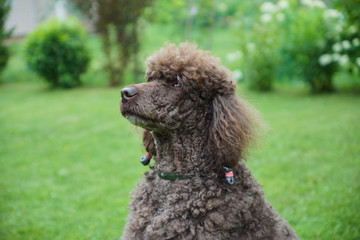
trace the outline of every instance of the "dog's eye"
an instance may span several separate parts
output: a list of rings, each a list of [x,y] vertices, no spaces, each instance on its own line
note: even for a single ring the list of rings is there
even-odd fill
[[[175,87],[182,87],[182,84],[178,82],[177,82],[172,85]]]

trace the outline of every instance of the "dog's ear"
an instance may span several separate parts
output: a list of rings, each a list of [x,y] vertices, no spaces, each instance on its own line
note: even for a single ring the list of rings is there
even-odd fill
[[[149,130],[144,130],[143,137],[143,144],[146,150],[151,156],[155,156],[156,154],[156,149],[154,139],[152,135]]]
[[[220,164],[223,166],[234,167],[239,160],[245,157],[246,150],[250,142],[254,141],[254,124],[257,123],[254,111],[250,108],[244,100],[240,100],[234,95],[223,95],[217,94],[213,100],[212,124],[210,130],[209,147],[215,155],[214,157],[217,159],[215,164]]]

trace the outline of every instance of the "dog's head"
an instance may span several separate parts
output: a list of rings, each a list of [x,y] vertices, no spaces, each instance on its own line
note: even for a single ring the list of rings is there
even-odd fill
[[[130,122],[147,130],[161,134],[165,134],[177,131],[187,132],[197,128],[208,128],[207,140],[210,148],[215,149],[215,157],[225,159],[230,167],[235,164],[242,155],[248,142],[253,138],[251,124],[253,116],[244,103],[234,95],[236,84],[233,80],[229,71],[224,67],[219,65],[219,61],[208,52],[197,49],[195,45],[188,43],[181,43],[178,48],[172,44],[167,44],[152,56],[147,59],[146,83],[128,86],[122,90],[121,112]],[[144,135],[144,145],[149,152],[156,156],[156,152],[153,142],[152,135],[146,131]]]

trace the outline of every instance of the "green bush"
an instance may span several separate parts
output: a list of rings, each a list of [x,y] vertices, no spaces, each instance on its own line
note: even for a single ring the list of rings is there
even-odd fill
[[[333,8],[321,0],[278,0],[258,3],[258,13],[248,20],[241,18],[239,39],[241,39],[242,45],[241,50],[244,56],[238,67],[244,70],[244,79],[253,90],[270,90],[274,79],[300,79],[307,83],[314,93],[329,92],[334,90],[333,78],[338,70],[348,70],[352,75],[360,76],[360,34],[358,21],[354,21],[358,15],[347,15]]]
[[[273,34],[271,26],[266,26],[259,24],[254,24],[252,34],[249,34],[251,38],[249,42],[245,45],[243,45],[242,49],[244,52],[246,61],[244,62],[245,70],[245,80],[249,88],[253,90],[260,91],[270,91],[273,87],[273,83],[275,79],[275,73],[278,60],[277,41],[277,37]]]
[[[38,27],[27,37],[26,48],[26,56],[29,66],[48,81],[53,87],[70,88],[80,85],[80,75],[86,71],[90,59],[88,50],[86,47],[86,32],[79,22],[74,19],[70,19],[65,22],[61,22],[55,19],[51,19]]]
[[[283,30],[284,38],[282,51],[284,55],[284,60],[283,64],[288,64],[293,73],[301,77],[311,87],[311,91],[315,93],[326,92],[330,92],[334,90],[333,79],[334,74],[338,71],[339,65],[334,61],[333,57],[328,54],[335,42],[340,39],[340,35],[344,27],[344,15],[340,12],[330,7],[320,0],[312,1],[304,0],[299,3],[292,1],[288,8],[281,10],[279,14],[284,14],[284,20],[280,24],[281,29]]]
[[[244,57],[240,58],[239,67],[243,69],[245,82],[250,89],[258,91],[268,91],[272,90],[274,81],[276,76],[276,70],[279,60],[279,40],[276,22],[270,22],[270,20],[266,18],[260,18],[258,15],[246,21],[242,20],[236,24],[239,26],[238,31],[239,40],[241,38],[240,47],[241,53],[243,53]]]
[[[0,45],[0,72],[4,69],[7,63],[9,57],[9,53],[7,48],[1,44]]]
[[[0,72],[4,69],[7,63],[9,57],[9,53],[7,48],[3,43],[4,39],[10,37],[11,33],[11,31],[6,31],[5,28],[5,21],[10,10],[10,7],[6,0],[0,0]]]
[[[332,46],[330,51],[328,51],[326,55],[321,56],[325,59],[331,57],[331,62],[339,65],[342,70],[346,70],[353,75],[354,79],[360,79],[360,15],[359,0],[336,0],[335,4],[341,11],[345,13],[345,23],[341,33]]]

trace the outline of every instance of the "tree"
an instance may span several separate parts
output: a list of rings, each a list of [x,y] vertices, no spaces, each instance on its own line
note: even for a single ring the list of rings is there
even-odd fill
[[[134,75],[136,83],[139,76],[139,69],[137,57],[140,46],[138,36],[138,21],[144,9],[151,4],[153,0],[134,0],[130,1],[126,0],[94,0],[90,1],[86,0],[72,0],[73,3],[88,17],[94,21],[96,31],[102,36],[105,54],[107,59],[106,67],[110,75],[109,78],[109,86],[117,86],[123,81],[125,69],[127,68],[131,59],[134,61]]]

